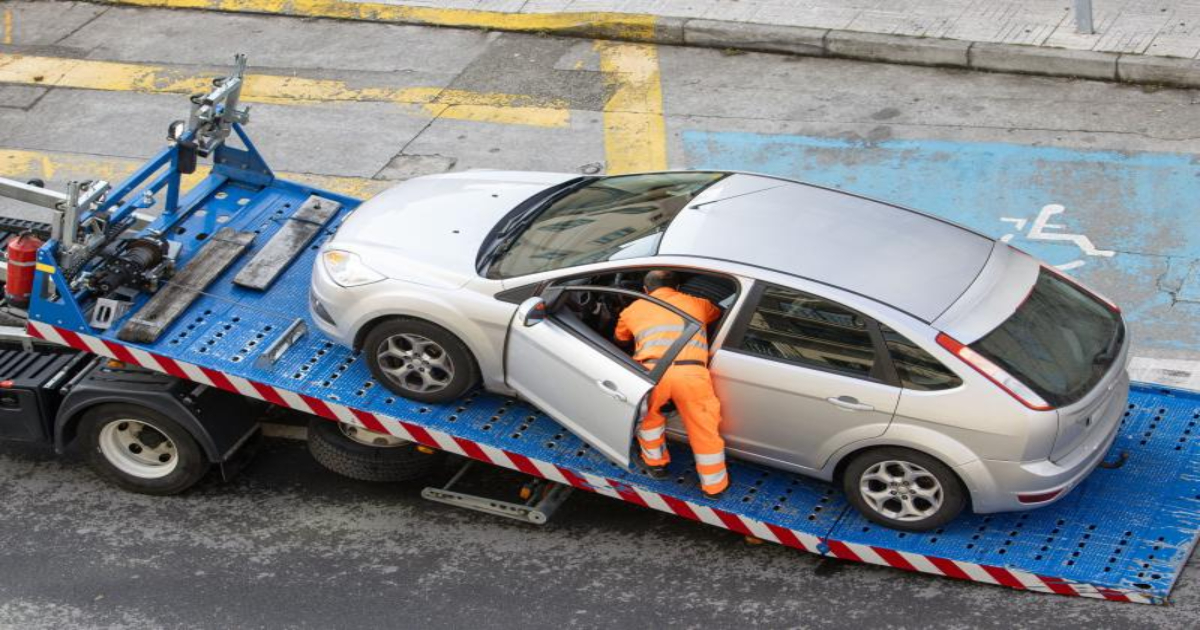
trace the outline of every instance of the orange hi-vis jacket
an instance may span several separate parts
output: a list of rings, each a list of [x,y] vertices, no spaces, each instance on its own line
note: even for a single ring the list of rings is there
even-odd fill
[[[646,300],[638,300],[623,310],[619,317],[614,336],[620,343],[635,342],[634,360],[641,362],[654,361],[661,358],[684,330],[684,320],[675,314]],[[650,296],[665,301],[700,321],[705,327],[718,319],[721,314],[719,309],[706,299],[687,295],[667,286],[651,291]],[[700,361],[706,365],[709,357],[706,329],[702,328],[677,356],[676,361]]]

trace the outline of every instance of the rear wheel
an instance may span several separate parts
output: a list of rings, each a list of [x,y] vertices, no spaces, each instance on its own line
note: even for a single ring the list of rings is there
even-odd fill
[[[310,421],[308,432],[308,448],[315,460],[330,471],[357,480],[379,482],[402,482],[423,477],[437,470],[445,456],[441,451],[425,452],[415,443],[388,435],[370,431],[351,425],[315,418]]]
[[[101,478],[132,492],[155,495],[171,495],[185,491],[201,479],[208,471],[211,465],[190,432],[173,420],[148,408],[127,404],[100,405],[87,411],[81,420],[81,433],[88,463]]]
[[[440,403],[457,399],[464,395],[476,385],[479,379],[478,368],[468,348],[459,338],[445,329],[428,322],[412,319],[394,319],[379,324],[370,330],[363,344],[363,352],[373,375],[379,382],[398,395],[421,402]]]
[[[842,480],[843,488],[849,501],[869,520],[890,528],[907,531],[926,531],[944,525],[956,517],[966,505],[966,491],[958,477],[945,464],[930,456],[908,448],[886,447],[871,450],[858,455],[847,465]]]

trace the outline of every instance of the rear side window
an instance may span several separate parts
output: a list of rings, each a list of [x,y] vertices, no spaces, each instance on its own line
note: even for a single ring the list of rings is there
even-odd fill
[[[961,379],[930,354],[897,332],[885,325],[880,324],[881,332],[902,386],[906,389],[924,391],[951,389],[962,384]]]
[[[1119,352],[1124,333],[1120,317],[1096,298],[1052,272],[1043,269],[1029,296],[1003,324],[970,346],[1032,389],[1045,400],[1056,407],[1072,404],[1085,396],[1107,373]]]
[[[744,351],[765,357],[864,378],[870,377],[875,368],[876,354],[866,318],[855,312],[823,298],[782,287],[768,286],[764,290],[748,322],[739,346]]]

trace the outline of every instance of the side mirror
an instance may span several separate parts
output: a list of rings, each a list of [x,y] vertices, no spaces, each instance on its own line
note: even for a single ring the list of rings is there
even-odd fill
[[[518,310],[518,315],[525,327],[531,327],[545,320],[547,313],[546,303],[541,297],[531,297],[523,302]]]

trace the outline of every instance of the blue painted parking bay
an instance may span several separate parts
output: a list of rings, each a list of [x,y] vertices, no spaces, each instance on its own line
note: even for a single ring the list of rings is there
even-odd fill
[[[1063,268],[1121,304],[1139,352],[1200,357],[1200,223],[1196,218],[1196,199],[1200,197],[1200,163],[1192,153],[1110,151],[1000,143],[935,140],[896,140],[870,141],[802,135],[685,131],[682,136],[686,167],[763,172],[866,195],[941,216],[1018,247]]]
[[[732,487],[720,501],[703,499],[685,449],[675,448],[674,479],[659,481],[616,467],[542,413],[510,399],[479,393],[452,405],[422,405],[397,398],[373,382],[362,358],[318,334],[309,320],[309,333],[269,368],[257,367],[256,359],[296,317],[307,318],[308,283],[318,243],[307,249],[265,293],[236,286],[231,282],[242,263],[234,264],[151,345],[130,345],[118,340],[114,331],[62,330],[34,307],[33,318],[46,338],[298,408],[348,407],[350,422],[371,418],[432,445],[554,479],[566,478],[577,487],[831,556],[1038,591],[1152,603],[1164,602],[1190,555],[1200,529],[1200,446],[1195,434],[1200,418],[1200,395],[1142,386],[1136,387],[1110,458],[1127,451],[1128,461],[1122,468],[1099,470],[1059,504],[1033,512],[984,516],[966,515],[945,528],[925,534],[904,534],[870,525],[857,516],[837,490],[825,483],[743,462],[731,463]],[[258,232],[256,251],[279,229],[287,215],[315,191],[278,180],[266,187],[224,182],[191,201],[203,207],[176,233],[193,236],[211,231],[213,220],[233,228]],[[184,238],[183,265],[195,254],[202,240]],[[356,203],[347,199],[338,222]]]

